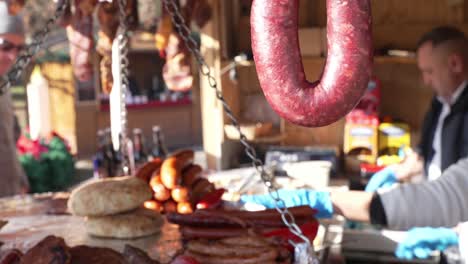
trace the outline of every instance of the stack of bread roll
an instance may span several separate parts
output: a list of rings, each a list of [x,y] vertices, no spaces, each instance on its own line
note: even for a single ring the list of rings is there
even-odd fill
[[[85,217],[85,224],[87,232],[91,235],[110,238],[127,239],[151,235],[158,233],[162,225],[163,221],[162,217],[159,212],[147,209],[142,206],[144,202],[152,197],[152,192],[147,183],[136,177],[129,176],[111,178],[96,180],[83,184],[73,191],[68,201],[68,209],[73,215]]]
[[[181,150],[168,157],[164,161],[158,160],[154,160],[146,164],[137,172],[137,177],[147,181],[153,192],[153,198],[145,202],[145,207],[159,212],[176,212],[184,214],[188,214],[193,212],[196,205],[204,195],[215,190],[215,185],[202,176],[202,168],[198,165],[193,163],[194,159],[194,152],[191,150]]]

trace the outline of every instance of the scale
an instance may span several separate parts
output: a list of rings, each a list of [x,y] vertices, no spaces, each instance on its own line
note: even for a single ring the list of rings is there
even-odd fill
[[[303,242],[299,243],[289,242],[295,247],[295,264],[318,264],[319,260],[311,242],[303,233],[295,221],[294,217],[288,209],[279,194],[272,174],[266,170],[263,163],[258,157],[255,150],[248,141],[230,107],[219,90],[217,82],[201,53],[195,40],[191,35],[191,31],[185,21],[175,0],[162,0],[166,9],[170,14],[174,27],[197,62],[199,73],[207,79],[208,83],[215,93],[231,123],[240,134],[239,142],[244,146],[245,154],[249,157],[256,172],[256,176],[260,177],[266,187],[270,196],[275,202],[275,208],[281,215],[282,220],[290,232],[301,238]],[[129,86],[128,67],[129,34],[127,17],[124,8],[127,4],[127,0],[113,0],[118,1],[120,22],[118,32],[113,44],[112,51],[113,61],[118,62],[113,65],[112,72],[114,79],[114,85],[112,89],[110,102],[111,106],[111,123],[114,148],[120,148],[123,159],[123,170],[130,176],[134,171],[132,143],[128,136],[126,102],[125,104],[126,91]],[[65,0],[58,3],[53,17],[48,19],[43,29],[37,33],[32,42],[21,52],[11,70],[0,81],[0,95],[4,94],[12,82],[18,79],[35,54],[39,51],[51,28],[63,15],[70,0]]]

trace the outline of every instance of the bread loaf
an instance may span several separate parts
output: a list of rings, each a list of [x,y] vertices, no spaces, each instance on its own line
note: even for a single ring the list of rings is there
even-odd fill
[[[82,185],[73,191],[68,202],[68,209],[72,214],[80,216],[103,216],[121,213],[133,210],[141,206],[146,201],[152,198],[152,190],[147,183],[140,179],[132,176],[125,176],[119,177],[97,180],[86,183]]]
[[[159,232],[163,222],[162,216],[158,212],[144,208],[138,208],[140,209],[126,213],[110,216],[92,217],[88,217],[85,224],[87,232],[91,235],[100,237],[124,239],[128,239],[152,235]]]

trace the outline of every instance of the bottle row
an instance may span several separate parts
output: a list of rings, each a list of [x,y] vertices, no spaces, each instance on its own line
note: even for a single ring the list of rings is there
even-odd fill
[[[121,176],[126,175],[124,168],[124,158],[121,151],[114,148],[112,140],[110,127],[105,129],[98,130],[97,135],[97,151],[93,158],[94,178],[101,178]],[[168,151],[165,145],[162,132],[160,126],[153,126],[152,131],[152,138],[151,143],[145,139],[142,129],[138,128],[133,129],[132,141],[133,149],[133,159],[136,169],[137,169],[148,161],[157,158],[164,159],[168,153]]]

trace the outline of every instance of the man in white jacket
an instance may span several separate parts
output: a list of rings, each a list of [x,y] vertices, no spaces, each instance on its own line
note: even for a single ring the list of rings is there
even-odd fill
[[[15,130],[13,108],[11,96],[8,88],[5,93],[0,95],[0,197],[13,195],[23,192],[27,190],[28,184],[27,178],[17,158],[16,145],[14,132]],[[24,44],[24,34],[23,23],[20,17],[9,15],[6,1],[0,1],[0,76],[4,76],[12,65],[16,59],[19,51]]]
[[[468,157],[468,42],[468,37],[460,30],[451,26],[441,26],[433,29],[422,36],[417,46],[417,63],[423,82],[433,90],[434,96],[421,128],[421,140],[415,151],[405,151],[404,160],[400,163],[391,165],[373,175],[366,187],[366,191],[372,192],[380,188],[392,185],[398,182],[419,182],[425,179],[430,180],[437,179],[448,167],[464,157]]]

